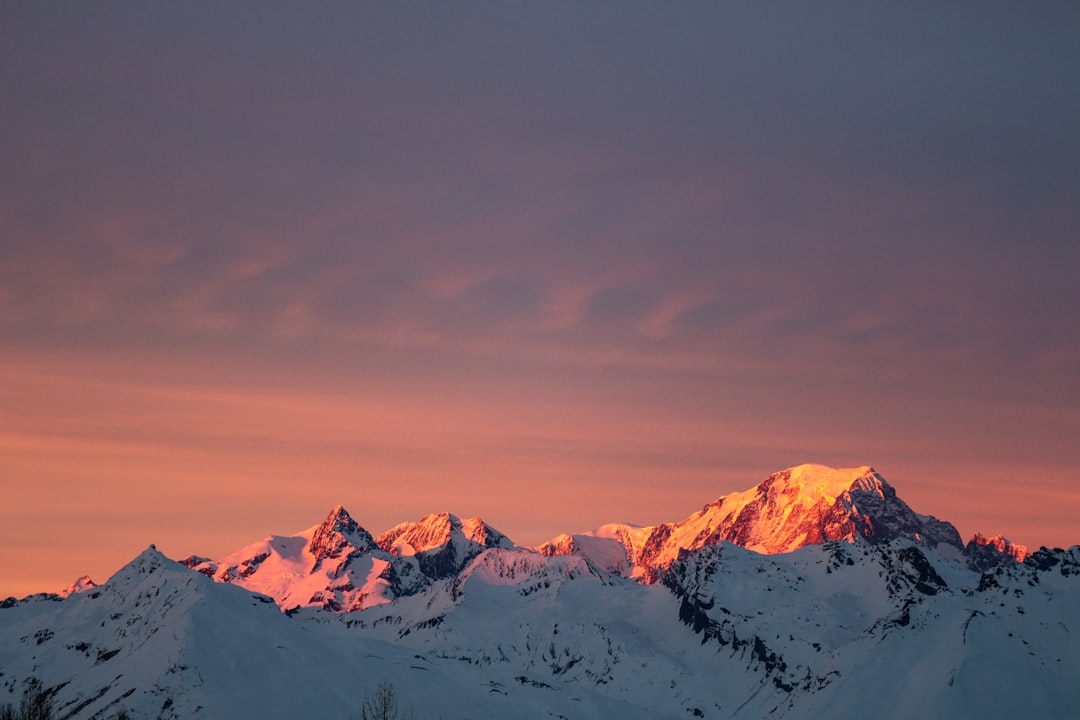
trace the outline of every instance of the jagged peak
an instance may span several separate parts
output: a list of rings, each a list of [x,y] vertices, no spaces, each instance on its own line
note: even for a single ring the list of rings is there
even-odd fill
[[[91,589],[97,587],[97,583],[92,580],[89,575],[83,575],[75,580],[71,585],[58,593],[59,597],[68,597]]]
[[[192,554],[180,561],[180,563],[186,566],[190,569],[194,569],[202,564],[212,562],[212,558]]]
[[[578,551],[578,544],[573,536],[569,534],[563,533],[532,549],[542,555],[547,556],[568,555]]]
[[[488,524],[481,517],[478,516],[460,521],[463,533],[469,539],[485,547],[509,547],[513,545],[507,536]]]
[[[790,552],[802,546],[832,540],[881,542],[902,536],[932,547],[943,544],[963,548],[955,527],[929,516],[918,515],[898,497],[895,491],[871,465],[837,468],[816,464],[802,464],[772,474],[750,489],[725,495],[682,521],[643,528],[629,528],[616,524],[573,538],[606,537],[617,541],[625,550],[631,576],[654,581],[658,570],[670,564],[682,550],[692,550],[727,540],[748,549],[767,554]],[[554,554],[573,552],[573,545],[561,545],[555,539],[542,548]],[[608,558],[608,548],[597,546],[585,550],[586,554],[602,553]],[[615,567],[609,562],[601,565]]]
[[[447,512],[427,514],[418,521],[406,521],[395,526],[378,536],[376,543],[383,551],[409,555],[445,544],[450,538],[455,525],[460,529],[460,519]]]
[[[461,527],[461,519],[456,515],[446,511],[442,512],[429,514],[423,517],[416,525],[437,528],[447,528],[452,529]]]
[[[484,547],[509,547],[513,545],[504,534],[489,525],[481,517],[474,517],[463,520],[450,512],[440,512],[426,515],[418,521],[403,522],[379,536],[376,541],[377,545],[385,551],[401,555],[409,555],[423,552],[443,546],[452,540],[455,535],[463,536],[467,540]]]
[[[990,537],[986,537],[980,533],[975,533],[965,548],[969,554],[973,552],[978,548],[985,548],[993,551],[998,554],[1010,557],[1021,563],[1031,555],[1026,545],[1016,544],[999,534]]]
[[[337,504],[330,512],[322,524],[322,527],[327,527],[333,531],[348,533],[352,533],[357,529],[358,525],[343,505]]]
[[[338,556],[345,547],[350,546],[358,550],[367,551],[375,548],[375,543],[370,533],[356,522],[340,503],[332,509],[322,524],[316,527],[312,534],[308,550],[319,560]]]

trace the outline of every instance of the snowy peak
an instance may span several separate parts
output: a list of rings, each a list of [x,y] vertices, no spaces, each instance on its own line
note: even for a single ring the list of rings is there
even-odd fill
[[[402,523],[380,535],[375,543],[385,551],[400,555],[411,555],[440,548],[457,538],[462,538],[483,547],[511,547],[512,545],[504,534],[487,525],[478,517],[463,520],[448,512],[426,515],[421,521]]]
[[[449,513],[428,515],[418,522],[404,523],[383,534],[377,542],[341,505],[332,509],[323,522],[293,536],[271,536],[216,561],[197,556],[188,557],[183,564],[219,582],[235,584],[272,597],[282,609],[313,606],[338,611],[354,611],[391,602],[397,598],[414,594],[429,585],[432,580],[444,579],[460,571],[473,558],[488,548],[512,548],[513,544],[501,533],[477,518],[463,520]]]
[[[1000,535],[995,535],[989,538],[984,537],[981,533],[976,533],[968,545],[973,544],[992,548],[996,551],[1008,556],[1021,563],[1031,554],[1028,550],[1027,546],[1013,543],[1009,540]]]
[[[625,558],[623,574],[651,584],[684,552],[728,542],[764,554],[787,553],[807,545],[819,544],[832,540],[878,543],[905,538],[930,547],[951,546],[959,553],[963,546],[954,526],[914,512],[873,467],[835,468],[805,463],[773,474],[751,489],[723,496],[682,521],[643,528],[611,524],[591,533],[557,538],[537,549],[544,554],[583,554],[598,566],[615,570],[621,565],[617,545]]]
[[[1013,543],[999,534],[988,538],[977,532],[963,549],[969,567],[978,571],[985,571],[1008,561],[1023,563],[1031,554],[1026,546]]]
[[[807,503],[812,503],[825,499],[833,502],[845,492],[854,489],[880,493],[882,486],[886,484],[883,478],[870,465],[853,468],[834,468],[813,464],[804,464],[772,474],[756,487],[759,493],[774,492]]]
[[[463,520],[450,513],[445,512],[426,516],[419,521],[402,523],[380,535],[375,542],[383,551],[399,556],[411,556],[415,557],[423,574],[434,580],[446,578],[464,568],[467,562],[487,548],[510,548],[514,545],[504,534],[489,526],[479,517]]]
[[[637,578],[643,576],[643,568],[637,564],[641,557],[643,548],[652,535],[656,527],[641,527],[620,523],[609,523],[593,531],[580,534],[562,534],[535,548],[536,552],[549,557],[569,555],[579,555],[596,567],[620,576]]]
[[[839,469],[819,465],[805,464],[772,474],[752,490],[741,493],[734,493],[720,498],[712,505],[745,508],[757,506],[766,506],[786,515],[798,509],[819,508],[824,511],[854,493],[882,498],[895,493],[882,476],[869,466]]]
[[[563,533],[542,544],[532,549],[540,554],[547,557],[552,557],[576,554],[580,554],[580,545],[573,535]]]
[[[83,575],[75,580],[71,585],[58,593],[58,596],[64,598],[98,587],[96,583],[87,575]]]
[[[373,538],[364,528],[360,527],[343,506],[338,505],[329,514],[322,524],[314,530],[308,548],[310,552],[316,559],[317,563],[325,560],[339,557],[345,549],[364,551],[370,551],[376,547]]]
[[[157,574],[162,571],[180,573],[188,572],[183,565],[168,558],[159,551],[153,543],[130,562],[115,573],[104,585],[108,588],[114,590],[133,587],[141,583],[148,576]]]
[[[816,465],[802,465],[772,474],[754,489],[722,497],[699,513],[671,527],[671,537],[657,557],[669,563],[677,552],[672,543],[689,550],[727,540],[745,548],[768,554],[790,552],[809,544],[819,544],[829,540],[883,542],[904,537],[932,547],[943,543],[960,549],[962,545],[955,528],[932,517],[917,514],[898,497],[894,489],[871,466],[837,469]]]
[[[598,570],[653,585],[681,555],[726,542],[763,554],[779,554],[832,541],[875,545],[904,539],[975,567],[991,567],[1003,559],[1025,559],[1027,551],[999,538],[976,540],[966,551],[953,525],[913,511],[873,467],[834,468],[807,463],[774,473],[752,488],[722,496],[681,521],[644,527],[612,522],[591,532],[560,536],[529,551],[546,558],[576,556]],[[341,505],[334,507],[322,523],[292,537],[272,536],[217,561],[193,556],[182,563],[220,582],[234,583],[273,597],[282,608],[318,606],[336,610],[359,610],[423,591],[430,584],[454,577],[488,549],[520,550],[503,534],[477,517],[463,519],[448,512],[429,514],[417,521],[401,523],[374,538]]]
[[[513,543],[502,533],[486,524],[479,516],[461,521],[462,533],[470,540],[486,548],[493,548],[497,547],[506,548],[513,547]]]
[[[381,534],[376,540],[376,544],[384,551],[399,555],[412,555],[441,547],[451,540],[455,529],[461,532],[461,520],[454,515],[444,512],[425,516],[420,521],[402,523]]]
[[[387,603],[400,596],[413,593],[428,584],[415,563],[406,558],[396,558],[380,550],[369,533],[355,521],[341,505],[333,509],[322,523],[295,535],[287,536],[273,535],[216,561],[193,556],[182,563],[220,582],[235,584],[272,597],[282,609],[316,606],[337,611],[350,611]]]

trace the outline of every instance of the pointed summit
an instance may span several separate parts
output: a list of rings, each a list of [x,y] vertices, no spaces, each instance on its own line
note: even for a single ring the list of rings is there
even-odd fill
[[[464,520],[448,512],[426,515],[420,521],[402,523],[382,534],[376,541],[380,548],[398,555],[413,555],[444,547],[455,539],[468,541],[482,548],[501,547],[508,548],[514,545],[503,533],[488,525],[479,516]]]
[[[488,525],[479,517],[463,520],[448,512],[426,515],[421,521],[402,523],[382,534],[376,541],[380,548],[395,555],[416,557],[422,573],[432,579],[443,579],[462,569],[468,561],[488,548],[510,548],[514,545],[504,534]]]
[[[751,489],[722,496],[683,521],[642,528],[612,524],[593,532],[572,536],[573,543],[553,542],[541,547],[543,553],[560,554],[579,551],[600,567],[627,567],[628,576],[655,583],[683,550],[692,551],[726,541],[763,554],[784,553],[830,540],[877,543],[904,537],[929,547],[950,546],[959,554],[963,547],[959,535],[953,525],[914,512],[873,467],[834,468],[806,463],[773,474]]]
[[[88,575],[83,575],[75,580],[72,584],[57,594],[65,598],[91,589],[98,586]]]
[[[883,542],[898,538],[908,538],[931,547],[944,544],[963,549],[956,528],[933,517],[919,515],[898,497],[893,487],[870,466],[837,469],[818,465],[801,465],[772,474],[752,490],[721,497],[698,516],[699,522],[688,524],[714,526],[721,530],[716,540],[729,540],[748,549],[771,554],[791,551],[808,544],[819,544],[827,540]]]
[[[356,522],[342,504],[337,504],[330,512],[321,526],[328,527],[333,531],[348,533],[354,532],[358,526]]]
[[[338,557],[347,548],[367,552],[376,547],[372,536],[354,520],[342,505],[336,505],[322,524],[315,529],[308,547],[311,554],[315,556],[317,564],[325,559]]]
[[[155,545],[151,544],[143,551],[126,565],[121,568],[104,584],[113,590],[133,587],[142,582],[149,576],[161,573],[187,573],[189,569],[179,563],[172,560],[157,550]]]

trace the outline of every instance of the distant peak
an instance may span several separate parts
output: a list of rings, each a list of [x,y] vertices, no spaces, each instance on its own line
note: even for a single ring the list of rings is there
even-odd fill
[[[87,575],[83,575],[75,580],[71,585],[58,594],[62,597],[67,597],[97,587],[97,584]]]
[[[168,558],[159,551],[155,545],[151,544],[137,556],[113,575],[106,584],[112,586],[123,585],[137,580],[142,576],[158,573],[162,568],[186,572],[186,568]]]
[[[461,521],[462,530],[467,538],[485,547],[512,547],[513,543],[501,532],[487,524],[480,516]]]
[[[513,543],[502,533],[487,524],[479,516],[463,520],[450,512],[427,514],[419,521],[402,523],[381,534],[376,541],[380,548],[395,555],[412,555],[434,551],[457,544],[457,549],[451,548],[451,552],[469,555],[475,551],[475,546],[483,548],[498,547],[513,548]],[[467,548],[470,543],[474,548]]]
[[[346,547],[367,551],[374,548],[374,541],[369,533],[356,522],[342,505],[336,505],[321,524],[314,530],[308,548],[317,559],[317,563],[323,559],[339,556]]]
[[[157,549],[155,544],[152,543],[135,558],[133,562],[144,560],[154,561],[167,560],[167,558]]]
[[[333,532],[352,533],[357,529],[358,525],[343,505],[337,504],[330,512],[321,526]]]
[[[802,464],[785,470],[777,474],[786,474],[795,482],[835,485],[849,485],[862,478],[869,477],[880,477],[872,466],[867,465],[844,468],[839,468],[818,464]]]
[[[449,527],[460,527],[461,522],[459,517],[449,512],[445,512],[434,513],[424,516],[419,522],[420,525],[428,526]]]
[[[1018,562],[1022,562],[1031,554],[1028,550],[1027,546],[1014,543],[999,534],[989,537],[985,537],[980,533],[976,533],[966,546],[965,551],[971,559],[980,556],[981,560],[969,561],[974,567],[980,563],[985,564],[987,559],[993,560],[995,556],[1009,557]],[[981,567],[977,569],[985,569]]]
[[[791,498],[801,498],[806,501],[816,501],[824,499],[830,504],[846,492],[856,490],[881,494],[888,484],[870,465],[846,468],[836,468],[815,464],[803,464],[775,473],[769,477],[756,488],[758,494],[782,495]]]
[[[538,553],[545,556],[568,555],[579,551],[578,544],[572,535],[563,533],[535,548]]]

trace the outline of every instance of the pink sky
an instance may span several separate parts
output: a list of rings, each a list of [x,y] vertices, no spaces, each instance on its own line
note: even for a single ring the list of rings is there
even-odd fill
[[[553,8],[338,9],[327,14],[226,8],[130,8],[119,4],[92,10],[8,9],[0,26],[0,151],[0,597],[60,589],[85,572],[100,582],[152,542],[172,557],[225,554],[269,534],[301,531],[341,502],[373,534],[434,511],[480,516],[522,545],[616,521],[650,524],[681,519],[711,500],[794,464],[874,465],[914,509],[955,523],[965,538],[978,531],[1034,546],[1080,543],[1080,284],[1079,55],[1068,18],[1003,6],[976,28],[958,11],[909,8],[856,13],[701,6],[674,14],[646,6]]]

